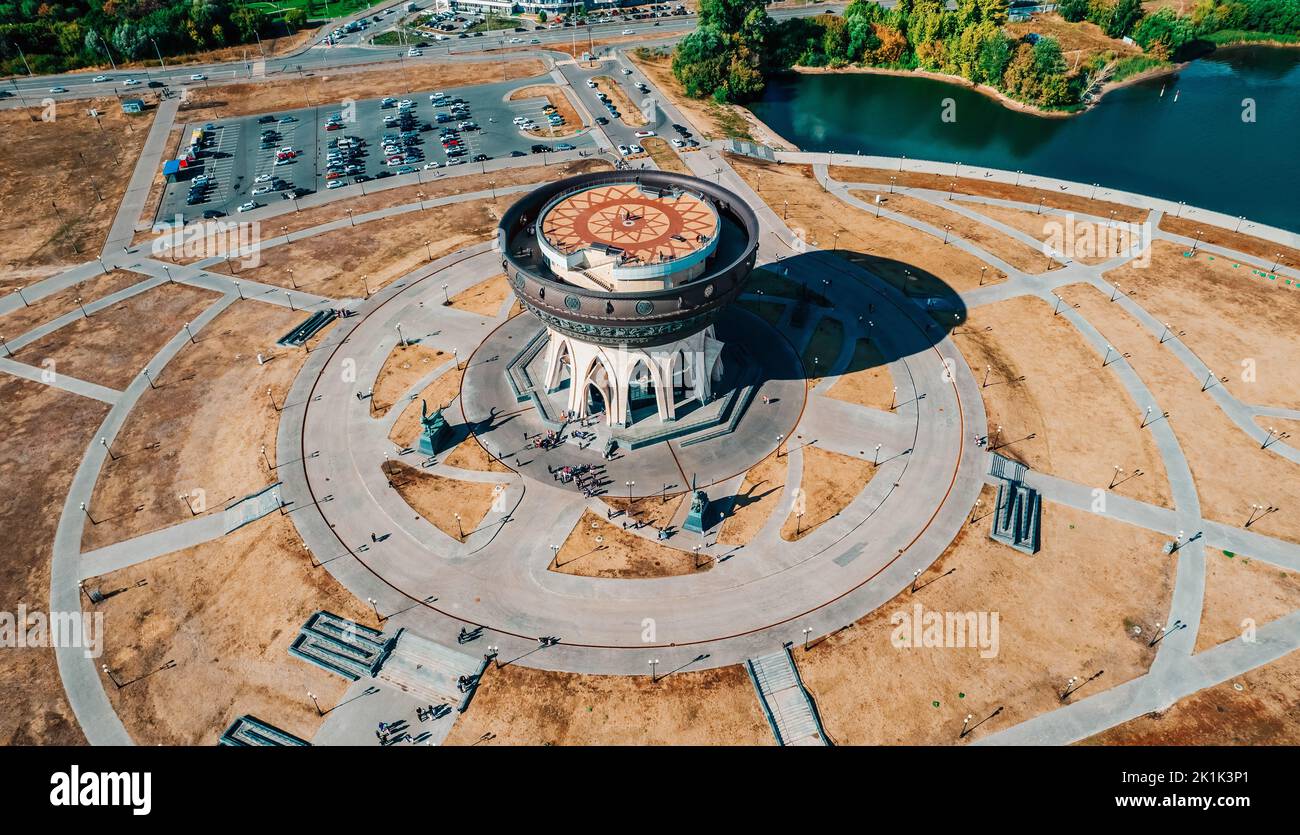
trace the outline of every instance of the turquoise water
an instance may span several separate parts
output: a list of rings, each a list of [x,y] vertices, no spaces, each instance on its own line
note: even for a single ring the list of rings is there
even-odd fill
[[[1108,92],[1097,107],[1072,119],[1050,119],[1010,110],[985,96],[959,86],[923,78],[859,74],[795,75],[774,79],[752,110],[774,130],[804,150],[901,156],[1016,170],[1148,194],[1207,208],[1300,232],[1300,50],[1254,47],[1226,50],[1197,61],[1179,73]],[[942,121],[943,99],[954,101],[956,122]],[[1243,121],[1246,98],[1254,101],[1254,122]]]

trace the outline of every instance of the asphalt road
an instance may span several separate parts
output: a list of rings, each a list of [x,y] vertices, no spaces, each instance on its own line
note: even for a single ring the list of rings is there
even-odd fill
[[[559,28],[524,33],[504,32],[500,35],[446,41],[424,48],[421,58],[407,58],[405,47],[377,47],[353,42],[357,35],[331,47],[315,44],[288,55],[260,60],[255,46],[250,47],[247,60],[221,63],[170,65],[163,59],[158,67],[115,71],[94,70],[55,75],[15,77],[3,81],[3,87],[16,95],[3,103],[12,106],[32,103],[28,99],[73,99],[96,95],[132,96],[146,90],[148,82],[159,82],[171,88],[225,82],[241,78],[266,77],[397,60],[425,61],[506,48],[515,51],[537,38],[541,48],[568,43],[622,37],[624,31],[648,37],[685,33],[696,27],[694,15],[628,22],[620,20],[586,27]],[[843,10],[843,2],[770,10],[771,17],[778,19]],[[142,82],[137,86],[122,86],[127,77]],[[510,37],[521,37],[523,44],[509,44]],[[373,15],[385,7],[377,6],[363,13]],[[68,89],[66,93],[50,93],[55,86]],[[107,81],[94,82],[99,75],[109,76]],[[338,21],[343,22],[360,17],[360,13]],[[204,75],[204,80],[192,80],[193,75]],[[887,0],[881,5],[890,6],[897,0]]]

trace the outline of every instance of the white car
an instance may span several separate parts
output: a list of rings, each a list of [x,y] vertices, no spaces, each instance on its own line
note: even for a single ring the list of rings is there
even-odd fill
[[[407,53],[408,57],[418,57],[422,56],[422,51],[417,48],[410,48]]]
[[[439,168],[440,164],[436,161],[432,161],[427,163],[423,166],[424,170],[430,170]]]
[[[592,89],[596,89],[597,85],[595,81],[591,79],[587,79],[585,83],[587,87]]]
[[[279,149],[278,153],[290,154],[294,154],[296,152],[292,146],[284,146]],[[639,136],[644,135],[641,133],[636,134]]]
[[[294,160],[291,158],[286,158],[282,159],[276,159],[274,163],[275,166],[281,166],[291,164]]]
[[[656,136],[656,132],[651,130],[639,130],[635,132],[635,136],[639,138],[643,138],[652,137]]]
[[[630,35],[635,34],[633,29],[625,29],[622,31],[622,35]]]
[[[254,179],[254,183],[264,183],[272,181],[272,175],[269,173],[262,173],[264,174],[257,175]]]
[[[105,82],[111,80],[111,77],[104,75],[100,75],[93,78],[91,82],[98,83]]]
[[[632,153],[631,149],[628,145],[620,144],[617,149],[620,155],[624,156],[628,156]]]
[[[268,185],[261,185],[253,188],[250,194],[254,196],[269,193],[273,190],[272,186]]]
[[[625,75],[630,75],[632,74],[632,70],[627,68],[624,68],[620,71]]]
[[[673,146],[677,148],[683,148],[686,146],[686,142],[681,139],[673,139],[672,142]]]
[[[342,179],[336,179],[330,180],[327,184],[327,189],[332,189],[344,187],[347,183]]]
[[[203,81],[207,80],[207,76],[202,73],[195,73],[190,76],[190,81]]]
[[[517,126],[523,125],[528,119],[521,116],[517,116],[512,119],[513,124]]]
[[[49,88],[49,93],[64,93],[68,92],[67,88],[59,86]]]
[[[516,37],[509,38],[509,42],[515,44],[523,42],[522,38]]]
[[[253,210],[259,207],[258,206],[257,202],[251,200],[240,205],[237,210],[240,213]]]
[[[128,78],[123,81],[124,86],[135,86],[140,84],[139,80],[132,78]]]
[[[630,146],[630,150],[632,154],[639,154],[644,153],[644,149],[640,145],[634,144]]]
[[[210,178],[207,174],[202,174],[195,177],[192,181],[192,186],[203,186],[207,184]]]

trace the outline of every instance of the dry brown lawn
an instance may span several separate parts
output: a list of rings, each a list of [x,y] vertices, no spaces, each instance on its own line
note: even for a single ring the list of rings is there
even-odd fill
[[[98,524],[87,524],[82,538],[85,550],[101,547],[190,519],[191,512],[180,495],[186,493],[199,512],[220,512],[225,503],[260,490],[278,479],[265,462],[276,463],[276,434],[280,415],[266,394],[269,387],[277,405],[283,406],[283,397],[306,358],[304,350],[276,347],[273,341],[302,319],[300,315],[279,307],[250,301],[236,302],[197,335],[198,343],[185,346],[173,361],[152,373],[158,388],[144,391],[111,446],[116,459],[105,460],[90,505]],[[260,366],[256,358],[259,352],[270,359]]]
[[[1296,322],[1300,314],[1300,288],[1258,275],[1256,265],[1198,251],[1195,257],[1183,257],[1184,247],[1167,241],[1155,241],[1149,267],[1132,262],[1104,276],[1130,295],[1160,322],[1169,324],[1179,340],[1220,377],[1229,377],[1224,384],[1233,395],[1250,404],[1300,408],[1300,371],[1295,362]]]
[[[504,273],[485,280],[451,297],[450,307],[482,316],[495,318],[500,312],[507,297],[513,295]]]
[[[509,99],[515,101],[533,98],[544,98],[564,120],[565,124],[558,127],[552,127],[548,123],[525,133],[537,137],[563,137],[572,135],[583,128],[583,122],[569,98],[561,88],[552,84],[529,86],[517,89],[510,94]]]
[[[313,568],[290,519],[274,513],[225,537],[123,569],[86,583],[109,592],[123,590],[97,607],[105,613],[106,648],[103,660],[118,679],[135,680],[120,690],[104,678],[105,691],[136,743],[154,745],[211,745],[239,715],[250,714],[308,740],[323,721],[306,693],[314,692],[325,708],[335,704],[349,682],[288,654],[288,647],[307,618],[319,608],[375,627],[373,612],[339,585],[325,569]],[[172,660],[175,668],[159,669]]]
[[[451,368],[437,378],[414,399],[405,404],[388,437],[401,447],[409,447],[415,444],[421,430],[422,403],[426,401],[431,412],[439,408],[446,409],[459,394],[464,368],[463,363],[460,369]],[[445,352],[438,351],[421,355],[411,361],[413,368],[419,367],[420,373],[414,373],[409,369],[397,369],[410,378],[402,389],[395,383],[391,386],[393,399],[375,402],[375,406],[386,410],[397,404],[395,400],[422,376],[447,359]],[[432,361],[439,353],[443,356],[436,364]]]
[[[439,207],[396,219],[374,220],[349,226],[263,250],[257,267],[232,268],[227,261],[211,268],[215,271],[225,272],[238,278],[286,287],[296,283],[302,291],[335,298],[362,297],[367,285],[371,293],[425,264],[470,245],[491,239],[501,212],[511,201],[503,198],[500,202],[489,198]]]
[[[830,738],[839,744],[955,744],[968,713],[978,722],[1002,707],[1002,713],[966,738],[969,742],[1060,706],[1059,694],[1070,677],[1085,679],[1103,669],[1105,674],[1082,690],[1080,697],[1112,687],[1145,673],[1156,651],[1146,646],[1152,623],[1163,620],[1172,588],[1176,558],[1161,553],[1162,536],[1106,518],[1044,502],[1042,550],[1030,557],[988,538],[988,520],[966,526],[931,569],[921,575],[915,595],[905,589],[888,604],[795,656],[805,683],[814,696]],[[895,647],[890,635],[915,619],[917,606],[934,613],[998,613],[997,656],[985,659],[974,639],[964,647]],[[985,488],[984,501],[992,502],[992,488]]]
[[[182,105],[181,114],[191,119],[212,119],[324,105],[331,106],[347,97],[358,100],[402,95],[431,90],[490,83],[539,75],[546,71],[543,62],[535,59],[461,62],[407,62],[399,69],[334,69],[324,73],[311,73],[272,80],[192,87],[186,104]]]
[[[867,338],[859,338],[856,343],[848,372],[841,375],[826,393],[830,397],[873,409],[886,410],[892,405],[895,385],[892,374],[879,351]]]
[[[1269,271],[1280,256],[1282,263],[1294,268],[1300,265],[1300,249],[1284,246],[1267,240],[1189,219],[1164,214],[1161,218],[1158,228],[1208,244],[1220,246],[1255,257],[1259,261],[1255,266]]]
[[[871,461],[819,448],[815,444],[802,447],[803,469],[800,486],[803,514],[799,513],[801,503],[797,500],[781,529],[781,537],[787,541],[796,541],[811,533],[824,523],[834,518],[857,497],[873,476],[876,467]]]
[[[145,275],[125,270],[115,269],[109,273],[88,279],[14,310],[0,317],[0,335],[12,339],[78,308],[77,299],[88,305],[107,296],[148,279]]]
[[[710,559],[700,560],[692,551],[683,551],[655,542],[651,530],[649,539],[637,535],[621,527],[627,521],[621,518],[612,523],[587,510],[582,516],[562,545],[548,568],[559,573],[588,577],[636,579],[694,574],[711,569],[714,563]]]
[[[396,345],[389,354],[375,379],[370,407],[372,416],[382,416],[395,406],[413,409],[417,433],[419,428],[420,398],[410,401],[402,399],[411,387],[423,377],[452,357],[448,352],[417,342]],[[431,401],[429,409],[444,408],[447,404],[440,401]]]
[[[1060,268],[1061,264],[1048,258],[1041,252],[965,216],[921,199],[895,194],[886,196],[884,206],[886,210],[895,211],[930,224],[938,229],[948,231],[954,237],[963,238],[1023,272],[1035,274]],[[855,192],[856,197],[870,203],[875,195],[864,192]]]
[[[969,178],[940,173],[926,173],[852,166],[831,166],[829,172],[830,178],[845,183],[864,182],[887,186],[894,181],[896,192],[906,193],[906,188],[916,187],[947,192],[951,189],[955,195],[965,194],[1038,204],[1041,199],[1044,206],[1106,218],[1114,211],[1116,220],[1127,222],[1141,222],[1147,218],[1147,210],[1116,203],[1063,193],[1058,190],[1046,190]]]
[[[946,287],[960,291],[979,287],[982,275],[984,284],[993,284],[1006,278],[991,267],[983,274],[980,268],[989,266],[976,257],[954,247],[943,244],[942,239],[849,205],[826,192],[815,179],[810,166],[770,164],[728,154],[728,161],[742,177],[777,214],[784,217],[788,226],[810,243],[820,247],[835,248],[839,256],[868,268],[890,283],[913,292],[943,292]]]
[[[106,404],[12,376],[0,375],[0,401],[6,405],[6,430],[0,438],[0,483],[7,485],[4,502],[0,503],[0,526],[5,532],[7,558],[0,562],[0,611],[15,612],[21,603],[31,612],[47,612],[50,605],[50,557],[55,531],[74,472],[110,406]],[[77,745],[86,742],[66,698],[53,651],[45,648],[5,649],[0,655],[0,745]]]
[[[1129,361],[1165,411],[1191,468],[1198,492],[1203,516],[1234,526],[1243,526],[1254,502],[1289,508],[1300,506],[1300,467],[1259,446],[1226,417],[1208,393],[1201,390],[1204,381],[1196,379],[1163,345],[1104,295],[1089,286],[1069,286],[1061,295],[1080,304],[1080,310],[1116,349],[1131,354]],[[1294,513],[1272,513],[1252,526],[1251,531],[1300,543],[1300,520]]]
[[[1030,32],[1057,39],[1068,62],[1073,65],[1077,57],[1082,60],[1093,54],[1110,51],[1120,57],[1141,54],[1141,48],[1107,36],[1100,26],[1087,21],[1067,22],[1059,14],[1035,14],[1030,21],[1006,23],[1004,28],[1013,38],[1020,39]]]
[[[1206,548],[1206,586],[1195,652],[1200,652],[1229,640],[1241,638],[1248,627],[1258,627],[1300,609],[1300,575],[1243,555],[1216,549]]]
[[[641,141],[642,146],[653,160],[659,169],[682,174],[691,174],[690,169],[677,154],[668,141],[658,137],[648,137]]]
[[[661,528],[671,523],[681,505],[686,493],[666,494],[668,495],[638,497],[631,499],[608,495],[602,496],[602,501],[616,513],[627,515],[614,517],[620,519],[639,520],[655,527]]]
[[[415,512],[452,538],[461,539],[461,533],[467,536],[474,532],[492,507],[493,502],[504,487],[498,484],[466,481],[425,472],[400,462],[389,460],[385,465],[385,472],[400,496]]]
[[[473,471],[507,473],[512,472],[509,468],[487,452],[472,434],[447,453],[442,462],[446,465]]]
[[[1146,714],[1085,740],[1080,744],[1099,745],[1176,745],[1201,746],[1300,745],[1300,724],[1295,720],[1300,707],[1300,653],[1294,651],[1271,663],[1182,699],[1162,713]]]
[[[544,671],[510,665],[487,672],[470,709],[457,720],[444,744],[453,745],[773,745],[774,741],[744,668],[736,666],[700,671],[675,672],[652,684],[649,676],[593,676]]]
[[[1117,256],[1130,246],[1130,227],[1120,224],[1111,226],[1107,221],[1095,226],[1082,219],[1075,219],[1074,252],[1066,252],[1067,256],[1084,264],[1095,265]],[[1067,221],[1058,215],[1050,214],[1045,215],[1032,210],[981,204],[972,204],[970,208],[991,219],[1003,223],[1040,241],[1049,241],[1054,231],[1051,224],[1059,224],[1063,229]],[[1093,254],[1081,254],[1080,250],[1090,250]],[[1091,236],[1085,242],[1084,234]]]
[[[748,544],[761,529],[779,502],[788,472],[788,460],[783,453],[779,459],[776,450],[749,469],[745,475],[731,511],[724,522],[717,541],[722,544],[741,545]]]
[[[1139,469],[1144,473],[1115,484],[1115,493],[1161,506],[1172,506],[1164,465],[1150,433],[1139,430],[1140,411],[1111,370],[1101,368],[1102,361],[1064,317],[1052,315],[1052,306],[1035,297],[1020,297],[976,308],[954,337],[982,388],[991,445],[999,445],[997,451],[1034,469],[1080,483],[1106,488],[1115,476],[1114,466],[1122,467],[1124,479]]]
[[[99,255],[153,121],[153,110],[134,115],[123,114],[116,97],[59,102],[50,122],[42,120],[42,106],[0,110],[0,135],[4,135],[5,149],[0,159],[0,238],[5,242],[0,268],[0,293],[5,293]],[[99,109],[99,120],[87,115],[91,108]]]
[[[86,317],[80,318],[15,352],[16,359],[38,367],[52,361],[54,372],[116,389],[123,389],[140,374],[146,364],[187,322],[191,321],[219,297],[215,292],[182,285],[163,284]],[[160,369],[150,369],[155,375]]]

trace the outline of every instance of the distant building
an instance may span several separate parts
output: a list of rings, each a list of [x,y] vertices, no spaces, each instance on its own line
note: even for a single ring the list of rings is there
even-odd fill
[[[450,4],[453,11],[486,15],[507,16],[520,13],[534,15],[541,11],[545,11],[550,16],[569,13],[585,8],[586,0],[514,0],[451,0]]]
[[[126,99],[121,102],[122,112],[130,114],[137,114],[144,112],[144,102],[140,99]]]

